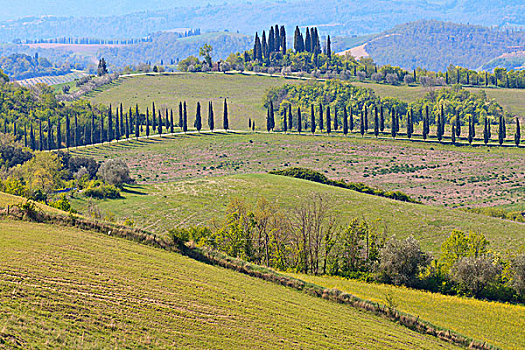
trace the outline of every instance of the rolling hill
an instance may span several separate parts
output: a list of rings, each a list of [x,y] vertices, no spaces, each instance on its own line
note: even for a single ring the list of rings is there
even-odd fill
[[[292,349],[301,348],[344,348],[447,349],[453,346],[436,338],[415,333],[401,326],[370,314],[215,266],[203,264],[182,256],[120,239],[73,229],[0,219],[0,323],[0,346],[11,348],[118,348],[122,347],[215,349],[238,348]]]

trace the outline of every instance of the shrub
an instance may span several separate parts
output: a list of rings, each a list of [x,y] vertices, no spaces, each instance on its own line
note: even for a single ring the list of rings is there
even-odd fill
[[[402,240],[397,240],[394,235],[387,243],[380,253],[380,260],[379,271],[382,279],[386,282],[398,285],[403,284],[409,286],[414,286],[418,280],[418,275],[421,269],[429,265],[431,259],[426,253],[421,250],[419,242],[412,237]]]
[[[511,285],[516,291],[520,296],[525,297],[525,254],[521,254],[514,258],[511,264],[511,268],[513,273]]]
[[[501,267],[498,265],[493,263],[492,259],[488,256],[481,256],[479,257],[465,257],[458,261],[453,267],[451,272],[452,276],[452,280],[459,284],[460,288],[477,297],[479,297],[481,292],[491,283],[496,281],[497,277],[501,271]]]
[[[70,202],[64,194],[62,194],[58,200],[50,202],[49,205],[50,206],[57,209],[64,211],[71,211],[71,204]]]
[[[120,194],[120,190],[116,187],[112,185],[102,185],[95,187],[90,187],[83,191],[83,195],[87,197],[98,199],[114,199],[121,198]]]
[[[120,187],[125,183],[131,183],[131,178],[129,174],[129,169],[127,165],[121,160],[114,160],[110,159],[103,163],[98,170],[97,175],[105,182],[112,185]]]

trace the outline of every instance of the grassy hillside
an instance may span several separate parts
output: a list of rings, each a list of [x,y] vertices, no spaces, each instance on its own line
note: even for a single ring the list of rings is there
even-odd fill
[[[354,217],[364,217],[371,222],[377,220],[376,224],[380,230],[385,230],[388,235],[395,234],[400,237],[414,235],[422,244],[424,248],[438,253],[440,245],[453,229],[470,230],[484,233],[491,242],[491,248],[498,250],[525,248],[525,225],[456,210],[412,204],[359,193],[349,190],[293,178],[266,174],[251,174],[223,177],[203,178],[177,182],[129,187],[129,192],[123,193],[125,199],[98,201],[97,205],[106,213],[111,213],[120,218],[133,218],[138,225],[159,233],[165,233],[167,229],[180,225],[200,224],[209,225],[214,218],[219,220],[224,216],[226,208],[231,199],[243,198],[254,204],[261,196],[291,212],[297,205],[310,200],[313,194],[320,194],[325,196],[342,224],[347,224]],[[88,203],[84,200],[77,200],[73,203],[80,208],[85,208]]]
[[[442,341],[415,333],[398,325],[372,315],[338,304],[311,297],[302,293],[217,267],[199,263],[179,255],[98,234],[38,224],[1,220],[0,225],[0,321],[0,342],[11,348],[190,348],[194,349],[269,348],[281,349],[285,348],[412,349],[441,349],[454,347]]]
[[[188,117],[190,121],[194,119],[197,101],[206,107],[208,101],[213,101],[217,128],[222,126],[223,104],[224,97],[229,101],[230,129],[248,129],[248,118],[252,118],[261,129],[265,125],[266,111],[263,107],[262,100],[264,93],[270,88],[297,81],[295,80],[258,76],[233,75],[211,73],[209,74],[182,74],[159,76],[142,76],[120,79],[117,84],[91,98],[92,102],[116,105],[122,102],[125,109],[138,103],[140,108],[144,110],[155,102],[157,107],[163,107],[172,108],[177,117],[179,102],[186,101],[188,105]],[[206,124],[207,108],[204,108],[204,124]]]
[[[476,147],[456,147],[445,145],[395,141],[388,139],[363,138],[356,135],[351,137],[271,134],[232,134],[217,133],[212,135],[202,134],[182,135],[83,148],[73,153],[91,156],[102,161],[108,158],[119,158],[126,161],[138,183],[145,184],[212,177],[226,175],[265,172],[290,166],[306,167],[323,172],[331,178],[364,183],[389,190],[400,190],[427,204],[458,206],[493,206],[498,205],[517,206],[525,201],[525,190],[523,180],[525,174],[524,149],[511,149]]]
[[[4,209],[8,206],[11,206],[23,204],[26,200],[25,198],[20,197],[9,194],[2,192],[0,192],[0,209]],[[61,213],[63,212],[59,210],[40,203],[35,203],[38,209],[46,212],[57,213]]]
[[[387,297],[393,299],[397,309],[420,317],[442,327],[451,328],[463,334],[489,343],[505,349],[522,349],[525,342],[525,333],[521,331],[525,320],[525,306],[483,301],[472,299],[448,296],[389,285],[371,284],[353,280],[349,280],[333,277],[318,277],[299,274],[292,274],[294,277],[330,288],[336,288],[360,297],[372,300],[387,305]]]

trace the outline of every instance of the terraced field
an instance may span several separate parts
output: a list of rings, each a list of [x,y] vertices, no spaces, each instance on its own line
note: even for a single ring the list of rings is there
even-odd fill
[[[0,220],[0,331],[0,347],[53,349],[58,348],[114,348],[273,349],[321,348],[342,349],[453,349],[451,345],[434,338],[416,333],[389,321],[342,305],[311,297],[296,291],[214,266],[202,264],[175,254],[104,235],[32,223]]]

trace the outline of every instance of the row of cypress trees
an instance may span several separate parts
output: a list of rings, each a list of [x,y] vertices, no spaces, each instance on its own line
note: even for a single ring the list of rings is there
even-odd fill
[[[28,132],[26,124],[21,131],[17,126],[16,119],[13,123],[12,130],[15,139],[23,139],[25,146],[35,150],[49,150],[74,147],[91,144],[109,142],[133,137],[138,138],[144,130],[146,137],[157,134],[162,136],[163,133],[174,133],[175,126],[184,132],[188,132],[188,115],[186,102],[179,102],[179,109],[178,124],[174,120],[173,109],[163,111],[156,108],[153,101],[151,112],[151,120],[149,107],[146,108],[145,114],[141,114],[137,104],[134,111],[130,106],[128,113],[124,111],[122,103],[116,108],[114,114],[111,104],[107,111],[107,117],[100,115],[96,118],[95,113],[91,113],[89,122],[81,126],[77,115],[65,115],[65,132],[59,118],[54,126],[49,117],[45,123],[38,119],[36,131],[32,123],[30,123]],[[213,104],[210,100],[208,107],[208,127],[212,132],[215,128]],[[201,105],[198,101],[194,124],[195,129],[200,132],[202,127]],[[224,98],[223,119],[223,130],[229,130],[229,123],[228,101]],[[10,130],[7,119],[5,119],[3,132],[7,134]],[[61,140],[64,134],[66,140]]]
[[[328,134],[332,133],[332,127],[336,132],[341,126],[344,136],[355,129],[362,135],[368,134],[373,124],[373,134],[377,137],[381,134],[385,134],[385,112],[383,106],[375,107],[369,110],[366,104],[362,110],[356,111],[351,107],[342,109],[342,127],[339,123],[340,114],[335,106],[333,112],[333,119],[330,106],[323,107],[321,103],[317,109],[317,118],[315,106],[311,103],[309,116],[303,117],[300,106],[293,114],[291,103],[282,112],[282,126],[281,131],[286,132],[294,130],[300,133],[308,130],[313,134],[319,129],[324,132],[325,127]],[[390,134],[394,139],[400,134],[400,116],[395,108],[390,108]],[[445,137],[445,121],[443,106],[435,121],[436,127],[436,138],[441,142]],[[422,117],[422,129],[421,136],[425,140],[430,137],[430,115],[428,105]],[[271,101],[267,109],[266,128],[268,132],[276,130],[274,105]],[[450,138],[454,145],[461,135],[461,127],[459,115],[459,110],[456,110],[456,120],[452,127]],[[406,137],[411,139],[414,134],[414,110],[409,110],[406,117]],[[498,141],[501,146],[507,136],[505,117],[500,115],[498,123]],[[468,135],[467,139],[469,144],[473,142],[476,136],[475,123],[470,115],[468,126]],[[491,125],[485,117],[483,136],[484,143],[488,144],[492,137]],[[520,121],[516,116],[516,130],[514,139],[516,146],[520,146],[521,138]],[[373,123],[369,123],[369,116],[374,119]]]

